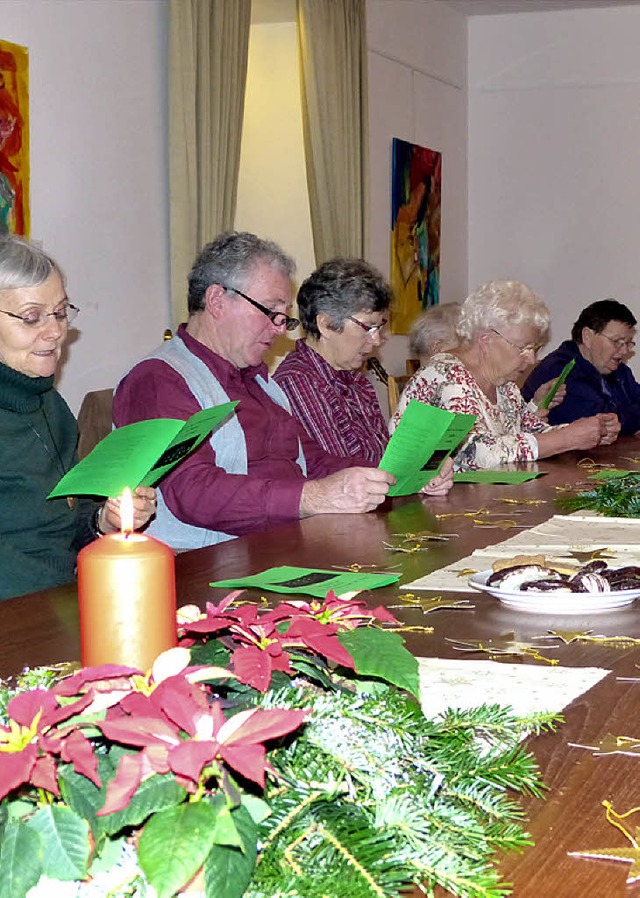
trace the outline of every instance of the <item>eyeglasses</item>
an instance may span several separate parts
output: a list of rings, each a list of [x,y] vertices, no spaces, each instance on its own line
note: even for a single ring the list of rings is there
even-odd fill
[[[541,346],[536,344],[530,344],[523,347],[517,345],[503,334],[493,328],[489,328],[492,332],[500,337],[504,340],[522,356],[529,354],[537,355],[541,348]]]
[[[635,349],[636,344],[634,340],[628,340],[624,338],[613,338],[602,332],[599,334],[604,337],[614,346],[616,350],[631,351]]]
[[[285,313],[272,310],[259,303],[241,291],[236,288],[223,286],[224,291],[236,293],[253,306],[267,316],[275,327],[281,327],[284,325],[287,331],[293,331],[300,323],[298,319],[286,315]]]
[[[373,337],[377,334],[386,326],[387,322],[385,321],[379,324],[368,325],[360,321],[356,318],[352,316],[347,316],[347,319],[359,326],[369,337]]]
[[[60,307],[49,313],[44,312],[42,309],[34,308],[27,311],[24,315],[20,315],[10,312],[4,310],[0,310],[1,313],[18,320],[28,327],[34,329],[38,329],[46,325],[48,318],[53,317],[59,324],[69,324],[75,320],[80,310],[71,303],[67,303]]]

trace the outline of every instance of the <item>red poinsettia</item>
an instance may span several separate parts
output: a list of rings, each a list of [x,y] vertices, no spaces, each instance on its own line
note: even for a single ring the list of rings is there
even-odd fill
[[[91,702],[92,698],[89,694],[72,703],[60,706],[54,692],[43,689],[35,689],[14,696],[7,705],[8,726],[0,725],[0,799],[4,798],[11,790],[28,783],[58,796],[59,792],[56,775],[56,761],[58,757],[73,764],[75,769],[86,776],[99,786],[100,782],[97,773],[97,762],[91,744],[87,738],[72,725],[59,727],[63,723],[83,711]]]
[[[293,601],[281,604],[276,610],[261,612],[256,604],[246,604],[230,607],[238,593],[228,595],[218,605],[207,603],[205,615],[194,620],[195,615],[185,615],[181,621],[184,634],[206,634],[221,637],[233,649],[232,658],[234,672],[240,681],[264,692],[269,687],[274,669],[292,674],[290,650],[308,649],[339,665],[353,669],[354,660],[337,638],[337,633],[374,621],[397,623],[396,618],[380,606],[370,611],[363,601],[338,599],[333,592],[329,592],[324,601],[301,602]]]
[[[306,711],[277,709],[250,709],[225,720],[219,701],[209,705],[203,689],[178,676],[166,679],[149,695],[133,692],[109,711],[106,719],[96,724],[110,741],[143,749],[139,753],[121,758],[116,776],[108,787],[105,806],[99,813],[103,815],[119,811],[126,806],[142,781],[154,773],[165,774],[171,772],[193,793],[202,785],[202,779],[215,774],[221,775],[225,765],[250,780],[264,787],[265,770],[269,769],[264,743],[296,730],[306,717]]]

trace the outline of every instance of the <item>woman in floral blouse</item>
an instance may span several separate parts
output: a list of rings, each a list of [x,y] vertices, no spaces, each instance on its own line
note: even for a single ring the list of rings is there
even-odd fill
[[[490,468],[506,463],[530,461],[570,450],[587,450],[600,444],[614,442],[620,429],[617,415],[602,414],[580,419],[565,426],[551,427],[535,414],[523,399],[517,384],[535,361],[537,353],[546,340],[549,326],[549,312],[543,301],[525,285],[517,281],[499,280],[487,283],[470,295],[463,305],[456,330],[461,342],[455,350],[435,355],[407,384],[390,424],[392,432],[410,400],[414,399],[458,413],[470,413],[477,416],[476,424],[455,460],[455,470]],[[539,392],[542,397],[552,384],[544,384]]]

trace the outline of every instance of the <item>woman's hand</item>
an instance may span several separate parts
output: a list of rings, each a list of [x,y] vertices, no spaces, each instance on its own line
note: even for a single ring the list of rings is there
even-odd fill
[[[615,413],[600,413],[597,416],[600,421],[601,429],[601,436],[600,445],[609,445],[616,441],[619,434],[621,426],[618,418]]]
[[[428,483],[421,489],[420,494],[425,496],[438,497],[446,496],[453,485],[453,462],[451,458],[447,458],[443,464],[438,474]]]
[[[142,529],[150,520],[156,512],[156,490],[150,487],[138,487],[132,495],[134,515],[134,530]],[[109,498],[102,507],[98,520],[98,529],[105,534],[121,531],[121,524],[120,497],[116,498]]]
[[[533,403],[537,406],[537,415],[545,420],[548,415],[548,410],[538,408],[540,403],[552,388],[557,378],[554,378],[540,386],[535,392],[532,398]],[[550,404],[549,408],[553,408],[559,405],[565,399],[567,389],[564,383],[556,393]]]

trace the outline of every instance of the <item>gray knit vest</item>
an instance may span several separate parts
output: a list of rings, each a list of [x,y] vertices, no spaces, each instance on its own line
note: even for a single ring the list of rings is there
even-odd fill
[[[229,397],[206,364],[191,352],[180,337],[176,336],[143,359],[158,359],[170,365],[184,380],[187,387],[203,409],[229,402]],[[157,514],[146,532],[176,549],[193,549],[233,539],[234,535],[185,523],[176,517],[167,506],[160,486],[157,490]],[[234,413],[211,434],[210,443],[216,455],[216,465],[231,474],[246,474],[248,469],[246,438],[237,417]],[[290,407],[284,392],[273,380],[257,375],[256,382],[272,400],[290,412]],[[298,465],[306,477],[306,465],[301,444],[299,444]]]

